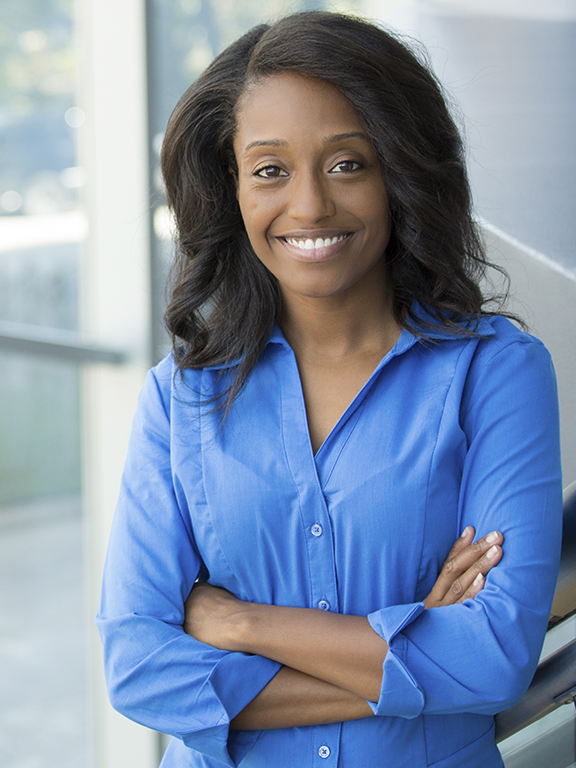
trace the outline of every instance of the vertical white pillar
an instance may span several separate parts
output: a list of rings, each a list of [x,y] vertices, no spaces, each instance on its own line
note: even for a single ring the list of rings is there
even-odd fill
[[[88,171],[87,204],[90,232],[83,274],[82,310],[83,330],[101,343],[129,350],[129,362],[123,366],[99,365],[84,366],[84,501],[86,524],[87,602],[88,607],[92,682],[93,731],[92,746],[94,768],[158,767],[158,735],[133,723],[113,711],[107,700],[102,671],[101,648],[92,620],[97,608],[104,555],[137,396],[150,363],[150,290],[149,197],[146,66],[145,0],[78,0],[80,71],[79,105],[87,116],[80,132],[80,161]]]

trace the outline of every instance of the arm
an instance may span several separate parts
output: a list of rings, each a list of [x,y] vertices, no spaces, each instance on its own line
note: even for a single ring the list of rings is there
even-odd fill
[[[369,615],[370,625],[385,643],[376,653],[385,654],[379,696],[372,708],[376,714],[413,718],[423,711],[431,713],[474,712],[491,715],[518,700],[530,681],[540,652],[556,578],[561,528],[561,489],[559,465],[557,408],[554,377],[547,351],[537,342],[524,336],[522,341],[506,345],[499,343],[484,347],[480,360],[471,366],[461,404],[461,428],[468,439],[468,452],[464,462],[459,513],[465,522],[483,530],[500,529],[507,538],[506,557],[493,572],[476,600],[455,600],[450,590],[438,596],[438,582],[424,603],[390,606]],[[352,682],[332,635],[337,625],[323,625],[329,632],[315,631],[311,624],[304,629],[312,635],[301,659],[297,659],[303,627],[293,624],[294,614],[285,622],[278,608],[278,623],[255,641],[254,649],[317,676],[368,699],[374,695],[374,680],[367,673],[368,685]],[[366,627],[358,623],[345,644],[361,648],[367,664],[375,670],[375,657],[364,646]],[[321,613],[304,611],[311,623],[326,622]],[[342,623],[343,633],[353,628],[347,617],[329,618]],[[186,630],[195,635],[200,626],[192,620]],[[203,640],[218,645],[218,639],[210,633]],[[264,608],[270,619],[270,606]]]
[[[524,694],[536,668],[546,628],[557,575],[562,521],[558,415],[555,379],[548,352],[536,339],[508,331],[500,338],[480,344],[468,371],[460,402],[460,426],[468,444],[463,466],[459,505],[463,521],[485,530],[497,527],[506,538],[506,553],[498,567],[489,575],[485,587],[474,601],[408,615],[405,609],[390,607],[375,612],[368,617],[373,628],[388,642],[390,649],[384,664],[381,693],[375,711],[381,715],[397,714],[401,705],[404,717],[414,717],[422,712],[432,714],[467,712],[491,715],[512,705]]]
[[[186,635],[182,628],[184,617],[183,603],[200,571],[201,562],[197,552],[185,499],[173,477],[170,453],[169,393],[173,374],[171,365],[162,364],[160,370],[149,374],[137,409],[105,566],[101,606],[96,619],[104,647],[105,672],[112,705],[129,718],[160,731],[175,735],[186,744],[228,765],[234,765],[228,753],[228,724],[259,692],[279,670],[280,664],[264,658],[219,650]],[[189,466],[189,472],[199,472],[199,467]]]
[[[370,716],[373,712],[365,699],[378,700],[382,676],[382,666],[388,646],[372,629],[365,617],[341,615],[318,610],[265,605],[240,601],[224,590],[205,584],[196,584],[186,603],[186,632],[219,648],[259,654],[284,663],[282,670],[233,722],[234,727],[245,729],[287,727],[350,720]],[[474,529],[467,527],[450,552],[439,577],[425,603],[429,607],[452,604],[476,596],[483,586],[483,577],[501,558],[502,535],[497,533],[473,543]]]
[[[324,724],[359,719],[373,716],[373,712],[365,699],[331,684],[288,667],[284,666],[270,682],[234,719],[231,724],[232,728],[246,730],[272,729]]]

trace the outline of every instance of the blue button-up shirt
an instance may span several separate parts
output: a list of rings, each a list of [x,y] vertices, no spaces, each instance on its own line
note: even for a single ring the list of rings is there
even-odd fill
[[[139,401],[110,542],[98,623],[104,641],[107,678],[112,704],[131,719],[174,736],[161,765],[167,768],[228,766],[298,768],[302,766],[484,768],[502,765],[493,737],[493,714],[517,701],[531,680],[542,644],[555,583],[560,545],[561,493],[557,407],[554,376],[549,355],[541,343],[500,317],[481,321],[481,338],[464,338],[435,331],[427,341],[405,329],[314,456],[295,355],[277,327],[224,424],[210,399],[227,386],[232,370],[216,367],[186,371],[183,380],[169,357],[149,374]],[[217,650],[183,633],[183,603],[198,576],[244,600],[368,616],[373,629],[389,643],[379,701],[370,703],[376,716],[344,723],[257,732],[230,731],[229,723],[277,673],[280,664],[260,656]],[[504,533],[504,556],[475,600],[425,611],[423,603],[452,544],[467,524],[481,537],[496,529]]]

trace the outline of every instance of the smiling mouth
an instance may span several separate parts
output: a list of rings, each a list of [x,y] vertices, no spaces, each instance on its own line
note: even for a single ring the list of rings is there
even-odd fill
[[[308,251],[317,250],[335,245],[342,242],[349,237],[351,233],[345,233],[340,235],[332,237],[304,238],[284,237],[280,238],[290,245],[303,251]]]

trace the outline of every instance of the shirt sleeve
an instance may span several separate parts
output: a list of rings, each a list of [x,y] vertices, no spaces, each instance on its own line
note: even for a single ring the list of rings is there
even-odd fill
[[[498,341],[495,352],[490,343],[482,344],[468,373],[459,416],[468,447],[464,464],[459,502],[462,525],[474,525],[479,538],[496,529],[504,533],[503,559],[487,576],[485,587],[475,599],[449,606],[425,610],[423,603],[379,609],[368,617],[372,627],[390,646],[384,664],[380,700],[370,704],[377,715],[397,715],[411,719],[421,713],[438,714],[462,712],[494,714],[507,708],[521,698],[533,677],[540,653],[556,583],[561,543],[562,500],[556,382],[549,354],[541,343],[527,335],[523,340],[504,345]]]
[[[105,672],[111,704],[122,714],[144,725],[180,738],[186,745],[229,766],[236,765],[228,749],[229,723],[255,697],[277,672],[281,665],[260,656],[222,651],[198,641],[183,632],[184,602],[201,570],[201,562],[195,546],[190,515],[182,512],[171,469],[169,405],[162,396],[162,385],[169,390],[172,366],[163,363],[162,374],[149,372],[136,413],[105,565],[102,596],[97,622],[104,647]]]

